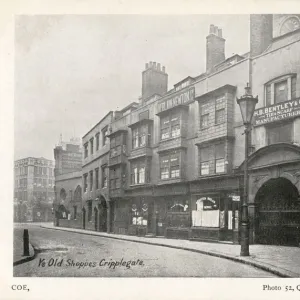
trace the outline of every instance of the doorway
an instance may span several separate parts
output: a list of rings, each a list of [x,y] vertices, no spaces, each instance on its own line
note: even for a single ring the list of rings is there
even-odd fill
[[[105,199],[102,198],[101,202],[99,206],[99,231],[104,232],[108,231],[107,230],[107,207]]]
[[[254,200],[258,205],[258,217],[255,225],[256,235],[256,242],[262,244],[284,245],[293,246],[298,246],[300,241],[299,237],[300,235],[300,215],[299,194],[297,189],[288,179],[282,178],[275,178],[268,181],[259,189]]]

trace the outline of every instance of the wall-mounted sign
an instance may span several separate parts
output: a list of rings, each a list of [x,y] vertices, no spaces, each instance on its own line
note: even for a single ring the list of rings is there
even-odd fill
[[[265,124],[283,120],[291,118],[299,117],[300,115],[300,99],[295,99],[297,100],[292,100],[283,102],[279,104],[276,104],[266,107],[255,110],[254,115],[254,126],[264,125]]]
[[[195,91],[194,87],[193,87],[189,89],[181,92],[171,96],[169,98],[165,99],[159,103],[158,104],[158,112],[161,112],[170,108],[186,103],[190,101],[194,100],[195,96]]]
[[[203,206],[202,205],[203,210],[218,210],[218,201],[210,197],[202,197],[196,201],[197,210],[202,210],[198,208],[199,204],[201,207],[201,202]]]

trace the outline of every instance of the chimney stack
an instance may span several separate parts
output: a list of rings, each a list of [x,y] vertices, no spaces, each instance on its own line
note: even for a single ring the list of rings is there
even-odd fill
[[[209,28],[209,35],[205,38],[207,39],[206,46],[206,69],[207,73],[212,71],[214,66],[220,63],[225,60],[225,40],[222,36],[222,29],[217,27],[212,24],[211,24]]]
[[[253,57],[262,54],[268,47],[272,42],[273,36],[273,15],[271,14],[251,14],[250,17],[250,51],[251,57]]]
[[[163,95],[167,92],[168,84],[168,75],[165,71],[165,65],[164,67],[163,65],[161,69],[161,63],[151,62],[148,65],[146,62],[146,68],[142,73],[142,102],[146,99],[154,95],[155,94]]]

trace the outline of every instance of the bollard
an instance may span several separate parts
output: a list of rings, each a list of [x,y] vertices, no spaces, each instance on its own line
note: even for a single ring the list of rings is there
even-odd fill
[[[29,236],[28,229],[24,229],[23,238],[23,256],[29,256]]]

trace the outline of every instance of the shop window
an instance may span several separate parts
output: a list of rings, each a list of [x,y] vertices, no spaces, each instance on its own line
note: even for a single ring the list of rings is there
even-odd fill
[[[95,171],[95,179],[96,189],[99,189],[99,168],[96,168]]]
[[[145,203],[142,204],[138,203],[133,203],[131,209],[131,224],[134,225],[138,225],[147,226],[148,222],[148,205]]]
[[[88,156],[88,143],[84,144],[84,158],[87,158]]]
[[[206,197],[200,197],[200,198],[196,200],[196,210],[192,210],[192,225],[196,227],[198,226],[201,227],[219,227],[220,223],[219,224],[220,219],[219,200],[218,198],[214,197],[204,196]]]
[[[284,123],[278,123],[274,125],[268,126],[266,127],[267,129],[268,144],[281,143],[292,143],[293,141],[293,122],[286,122]]]
[[[98,132],[96,135],[96,151],[99,150],[100,140],[100,135]]]
[[[216,144],[215,147],[215,172],[218,173],[224,173],[225,171],[225,145],[223,144]]]
[[[171,212],[187,212],[189,207],[188,205],[188,201],[187,201],[183,199],[172,199],[168,201],[168,211]]]
[[[161,179],[178,178],[180,178],[180,152],[174,152],[166,155],[162,155],[160,158],[160,175]]]
[[[265,105],[268,106],[279,103],[294,99],[296,98],[296,81],[297,79],[295,75],[291,74],[292,75],[286,75],[279,78],[274,79],[273,81],[265,85]]]
[[[107,188],[107,183],[108,173],[108,169],[106,165],[104,167],[103,165],[101,169],[102,171],[102,188]]]
[[[180,114],[178,113],[169,113],[169,114],[161,118],[161,140],[164,140],[172,137],[173,138],[179,137],[181,133],[180,124]]]
[[[85,174],[83,175],[84,179],[84,192],[87,192],[87,189],[88,185],[87,180],[88,174]]]
[[[202,104],[200,108],[200,125],[201,129],[204,128],[208,127],[209,123],[209,104],[207,103],[203,104]]]

